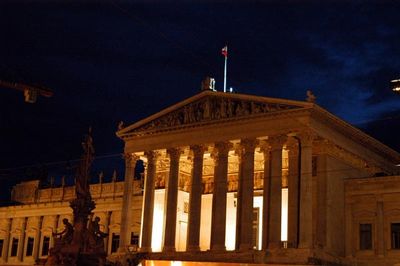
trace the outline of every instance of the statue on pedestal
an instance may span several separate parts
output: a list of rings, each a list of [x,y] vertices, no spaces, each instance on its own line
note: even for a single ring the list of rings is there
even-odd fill
[[[71,225],[67,219],[62,220],[65,226],[64,232],[54,234],[62,237],[56,240],[54,248],[50,249],[50,254],[45,264],[50,266],[59,265],[67,265],[71,266],[84,265],[104,265],[106,256],[103,239],[107,235],[100,231],[98,223],[101,219],[90,220],[89,229],[88,226],[89,217],[93,216],[92,212],[95,208],[95,203],[91,197],[89,182],[90,169],[94,156],[93,140],[91,136],[91,128],[88,133],[82,145],[84,151],[75,179],[75,186],[76,198],[70,202],[70,206],[73,210],[73,225]]]

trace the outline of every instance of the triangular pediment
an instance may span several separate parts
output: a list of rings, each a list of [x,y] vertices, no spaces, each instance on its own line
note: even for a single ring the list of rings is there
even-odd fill
[[[281,112],[296,109],[303,109],[308,107],[312,107],[313,104],[306,102],[294,101],[272,98],[262,97],[249,95],[208,91],[204,91],[196,95],[176,104],[157,113],[136,123],[118,131],[117,135],[121,137],[127,135],[149,133],[154,131],[167,130],[204,124],[234,120],[240,118],[248,118],[260,116],[276,112]]]

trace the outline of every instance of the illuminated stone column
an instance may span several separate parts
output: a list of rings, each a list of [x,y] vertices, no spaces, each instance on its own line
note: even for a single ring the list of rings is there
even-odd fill
[[[299,204],[298,197],[299,196],[298,189],[299,181],[298,183],[299,175],[299,149],[298,145],[297,140],[293,138],[289,138],[287,147],[289,150],[288,154],[289,164],[288,187],[288,237],[287,239],[289,247],[297,247],[298,241],[297,237],[298,231],[298,202]]]
[[[269,142],[271,146],[271,170],[270,203],[270,208],[269,212],[270,216],[269,223],[269,233],[268,240],[269,248],[281,248],[281,219],[282,197],[282,149],[283,145],[286,141],[287,137],[284,135],[280,135],[278,136],[274,136],[269,138]]]
[[[133,184],[134,174],[136,163],[139,158],[138,156],[134,154],[127,153],[124,155],[125,163],[124,189],[121,215],[120,232],[120,236],[118,252],[122,253],[126,251],[126,246],[130,244],[131,232],[130,226],[132,218],[132,204]]]
[[[151,252],[152,234],[153,219],[154,201],[155,178],[156,172],[156,163],[159,153],[155,151],[149,151],[145,153],[147,160],[147,174],[145,178],[144,194],[143,207],[142,234],[141,239],[141,251],[146,252]]]
[[[270,162],[270,146],[268,142],[263,142],[261,145],[261,151],[263,152],[264,162],[263,188],[263,198],[262,229],[262,249],[267,251],[268,246],[269,230],[270,208],[270,199],[271,201],[270,192],[271,181]]]
[[[236,235],[237,239],[236,243],[238,248],[243,251],[253,249],[252,233],[253,223],[253,200],[254,178],[254,154],[256,143],[256,139],[242,139],[240,145],[240,168],[238,190],[238,197],[237,201],[238,203],[237,214]]]
[[[301,164],[300,205],[300,221],[299,244],[299,248],[311,248],[313,243],[313,232],[312,228],[313,222],[312,215],[313,211],[312,198],[312,147],[313,135],[309,132],[302,132],[299,136],[301,144]]]
[[[175,245],[176,230],[177,210],[178,183],[179,169],[179,160],[182,152],[181,149],[176,148],[172,148],[167,150],[167,152],[170,158],[170,168],[168,181],[166,189],[166,193],[165,202],[166,203],[165,226],[164,244],[163,251],[166,252],[173,252],[176,250]]]
[[[25,234],[27,222],[27,218],[20,218],[21,220],[21,227],[20,229],[21,231],[19,236],[18,249],[17,253],[18,261],[23,261],[23,257],[25,244]]]
[[[199,245],[200,227],[201,207],[202,187],[203,163],[204,152],[206,148],[206,146],[196,145],[191,147],[193,154],[193,159],[192,176],[190,192],[189,205],[188,227],[187,246],[187,251],[200,251]]]
[[[228,160],[228,153],[231,146],[230,142],[219,142],[215,144],[213,153],[214,161],[214,185],[212,203],[212,213],[211,236],[211,242],[210,246],[212,251],[224,251],[226,248],[225,244],[226,222],[226,212],[227,182]]]

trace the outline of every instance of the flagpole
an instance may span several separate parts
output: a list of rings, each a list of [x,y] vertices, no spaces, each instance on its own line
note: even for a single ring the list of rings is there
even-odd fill
[[[227,55],[225,55],[225,59],[224,72],[224,92],[226,92],[226,88],[227,74]]]

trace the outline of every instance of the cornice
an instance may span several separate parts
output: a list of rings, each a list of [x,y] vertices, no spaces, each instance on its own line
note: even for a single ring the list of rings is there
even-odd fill
[[[237,123],[241,123],[244,121],[255,122],[263,120],[268,119],[272,120],[282,118],[286,118],[289,116],[293,117],[293,115],[300,116],[303,114],[308,114],[310,111],[310,109],[294,109],[290,110],[277,111],[269,113],[263,113],[255,115],[238,117],[228,118],[220,120],[213,120],[204,122],[200,122],[186,125],[164,128],[156,130],[151,130],[131,133],[120,137],[125,141],[133,139],[144,136],[156,136],[171,133],[175,133],[184,132],[193,129],[197,129],[215,126],[220,126],[220,127]]]
[[[357,143],[367,147],[375,153],[387,159],[396,164],[400,162],[400,154],[362,131],[341,119],[340,119],[321,107],[317,105],[315,105],[311,113],[311,117],[318,119],[318,121],[336,129],[336,130]]]
[[[370,173],[371,175],[383,171],[379,166],[372,164],[368,161],[338,145],[328,140],[324,139],[320,139],[315,141],[313,147],[313,154],[326,154],[343,161],[357,168],[357,169],[361,169]]]

